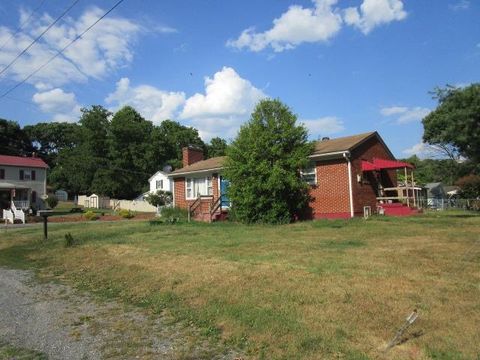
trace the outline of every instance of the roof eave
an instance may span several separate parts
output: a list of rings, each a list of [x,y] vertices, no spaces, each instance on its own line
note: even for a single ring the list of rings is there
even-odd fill
[[[217,167],[215,168],[204,169],[200,170],[186,171],[175,173],[171,173],[166,176],[171,177],[173,178],[185,175],[194,174],[206,173],[210,172],[219,171],[223,170],[223,167]]]

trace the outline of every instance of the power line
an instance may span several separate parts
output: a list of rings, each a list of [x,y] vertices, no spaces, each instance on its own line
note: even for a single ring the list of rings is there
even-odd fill
[[[18,34],[29,22],[33,15],[34,14],[43,6],[46,1],[47,0],[42,0],[40,4],[33,10],[32,11],[24,22],[21,24],[20,25],[12,35],[1,45],[0,50],[2,50],[8,42]]]
[[[67,9],[48,26],[41,34],[37,37],[23,50],[7,65],[0,71],[0,75],[1,75],[9,68],[24,54],[47,32],[64,16],[68,13],[68,11],[76,5],[80,0],[75,0]]]
[[[78,40],[99,22],[104,18],[125,0],[119,0],[106,12],[92,24],[88,27],[80,34],[73,39],[73,40],[60,50],[48,60],[29,75],[22,80],[14,86],[0,95],[0,100],[6,96],[27,81],[33,76],[40,71],[70,46]]]

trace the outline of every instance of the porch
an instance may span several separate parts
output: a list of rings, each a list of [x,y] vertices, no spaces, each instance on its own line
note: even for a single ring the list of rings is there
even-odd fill
[[[30,208],[32,201],[32,197],[35,197],[35,192],[32,192],[30,188],[24,187],[18,185],[7,183],[0,183],[0,209],[10,209],[13,204],[16,209],[27,210]]]
[[[380,159],[374,157],[372,161],[362,160],[362,172],[371,172],[375,178],[379,179],[378,184],[376,202],[377,200],[377,212],[381,214],[399,216],[417,213],[423,202],[423,198],[422,187],[416,185],[414,177],[414,166],[410,163],[394,160]],[[396,186],[386,185],[382,182],[380,174],[384,171],[390,170],[403,170],[403,174],[397,174],[404,177],[402,182],[397,181]]]

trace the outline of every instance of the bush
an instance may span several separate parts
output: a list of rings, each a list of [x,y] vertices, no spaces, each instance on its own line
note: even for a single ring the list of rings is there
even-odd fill
[[[162,208],[161,212],[160,216],[164,219],[176,219],[176,221],[187,221],[188,217],[188,210],[176,207],[164,207],[166,208]]]
[[[133,218],[135,215],[134,213],[129,210],[123,209],[121,209],[118,213],[118,215],[122,217],[122,218],[129,219]]]
[[[456,183],[460,188],[460,197],[467,199],[476,199],[480,197],[480,176],[476,175],[469,175],[459,179]]]
[[[49,208],[51,209],[55,208],[58,204],[58,200],[55,196],[51,195],[49,195],[46,200],[46,202]]]
[[[88,210],[83,216],[88,220],[93,221],[98,219],[99,217],[96,213],[91,210]]]
[[[72,235],[70,232],[65,234],[65,247],[72,247],[78,245],[80,242],[72,236]]]
[[[155,207],[169,205],[171,204],[173,200],[172,193],[167,191],[158,190],[156,193],[151,193],[145,196],[145,200],[150,204]]]

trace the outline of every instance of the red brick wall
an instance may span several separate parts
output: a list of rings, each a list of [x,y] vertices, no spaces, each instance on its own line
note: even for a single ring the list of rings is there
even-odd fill
[[[197,149],[192,147],[185,147],[183,148],[182,149],[182,161],[183,167],[187,166],[199,161],[203,160],[203,152],[201,149]]]
[[[353,187],[354,209],[355,215],[363,215],[363,206],[371,206],[372,211],[376,211],[376,200],[378,184],[378,180],[370,173],[366,172],[369,182],[370,183],[358,182],[357,179],[357,175],[362,175],[361,164],[361,160],[372,161],[374,157],[376,158],[389,159],[393,159],[383,144],[374,137],[369,140],[354,150],[351,155],[352,167]],[[397,182],[396,174],[395,170],[382,171],[382,178],[381,180],[384,187],[396,186]]]
[[[346,218],[350,217],[348,169],[346,160],[342,158],[333,160],[317,162],[316,166],[317,176],[317,185],[310,187],[310,195],[312,198],[310,205],[312,209],[314,218]]]
[[[174,178],[174,188],[175,206],[182,208],[188,208],[188,205],[194,202],[196,200],[187,200],[186,198],[185,177]],[[216,172],[215,174],[211,174],[212,178],[213,194],[213,200],[214,202],[218,199],[219,195],[219,187],[218,176],[219,176]],[[203,204],[202,209],[203,211]]]

